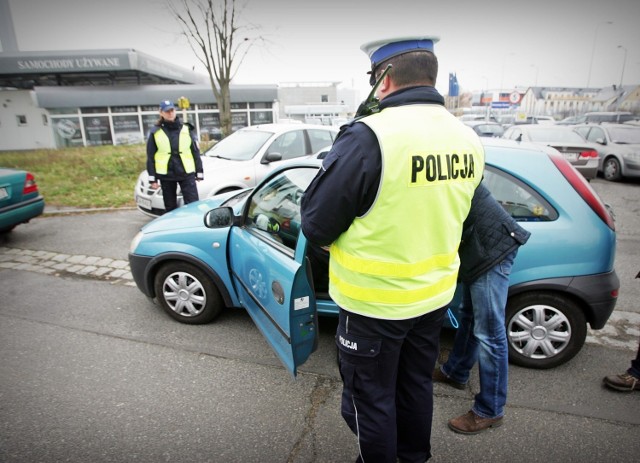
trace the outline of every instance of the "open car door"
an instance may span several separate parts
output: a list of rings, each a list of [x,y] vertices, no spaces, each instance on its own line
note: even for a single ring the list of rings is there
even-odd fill
[[[317,346],[318,327],[315,296],[311,279],[310,265],[305,255],[306,241],[300,230],[300,202],[302,194],[317,172],[317,167],[292,167],[269,178],[254,191],[245,206],[242,226],[232,228],[229,240],[230,265],[234,283],[242,305],[246,310],[289,372],[295,377],[299,366],[305,362]]]

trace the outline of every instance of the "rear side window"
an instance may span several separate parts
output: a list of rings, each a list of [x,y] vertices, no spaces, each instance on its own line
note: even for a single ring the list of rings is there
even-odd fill
[[[315,153],[324,148],[328,146],[332,145],[334,138],[333,132],[326,130],[312,129],[307,130],[309,138],[312,153]]]
[[[496,199],[510,215],[518,221],[551,221],[557,219],[558,215],[557,211],[532,188],[514,177],[490,166],[486,166],[483,183],[491,192]]]

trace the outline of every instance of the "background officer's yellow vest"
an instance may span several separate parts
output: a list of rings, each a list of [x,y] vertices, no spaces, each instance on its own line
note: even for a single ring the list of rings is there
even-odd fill
[[[162,175],[166,175],[168,171],[168,164],[171,154],[171,147],[169,138],[163,130],[159,129],[154,134],[154,138],[158,149],[154,157],[156,173]],[[179,154],[186,173],[191,173],[195,172],[195,163],[191,151],[191,144],[192,142],[188,125],[183,125],[180,132],[179,139]]]
[[[330,295],[338,305],[346,310],[375,318],[392,319],[412,318],[442,307],[451,301],[455,289],[459,265],[458,250],[464,220],[468,214],[473,193],[482,178],[484,167],[484,151],[479,139],[470,129],[462,124],[441,105],[410,105],[390,108],[361,120],[375,132],[380,144],[382,155],[382,174],[378,195],[371,209],[362,217],[356,218],[349,228],[331,247],[330,270]]]

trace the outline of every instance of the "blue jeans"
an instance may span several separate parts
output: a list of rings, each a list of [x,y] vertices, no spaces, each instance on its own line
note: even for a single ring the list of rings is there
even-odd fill
[[[467,383],[474,364],[478,362],[480,385],[480,390],[475,399],[472,411],[479,416],[485,418],[495,418],[503,416],[506,402],[508,379],[508,347],[505,323],[505,312],[511,269],[518,250],[514,250],[499,263],[480,276],[470,284],[464,286],[463,306],[459,314],[459,328],[455,336],[454,345],[447,361],[441,368],[443,373],[459,383]]]

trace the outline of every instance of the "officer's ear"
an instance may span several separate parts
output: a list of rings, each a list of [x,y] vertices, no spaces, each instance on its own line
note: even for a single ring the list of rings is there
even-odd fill
[[[383,78],[376,92],[379,99],[380,99],[396,90],[397,90],[389,74],[386,74]]]

